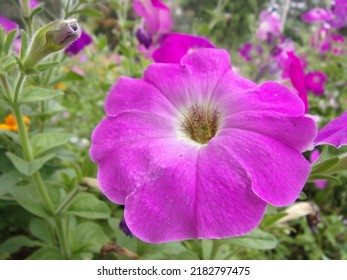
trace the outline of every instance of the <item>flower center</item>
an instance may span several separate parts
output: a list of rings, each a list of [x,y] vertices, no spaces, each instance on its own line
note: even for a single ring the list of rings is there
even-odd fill
[[[184,118],[181,122],[181,126],[180,129],[191,139],[201,144],[205,144],[209,142],[209,140],[215,136],[218,130],[220,123],[220,113],[216,109],[198,105],[194,105],[189,108],[187,112],[184,116]]]

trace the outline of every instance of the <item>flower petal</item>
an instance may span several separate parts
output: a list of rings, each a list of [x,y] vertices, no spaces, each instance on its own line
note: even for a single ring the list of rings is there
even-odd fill
[[[252,183],[253,191],[261,198],[267,202],[275,206],[286,206],[292,203],[296,200],[305,184],[311,170],[311,166],[301,153],[271,138],[255,132],[245,131],[238,129],[225,129],[220,131],[219,135],[211,140],[215,141],[227,148],[229,151],[239,162],[252,177]]]
[[[221,129],[226,128],[238,128],[243,130],[256,132],[270,137],[290,147],[302,152],[311,147],[317,133],[317,126],[314,120],[308,117],[300,117],[290,116],[281,113],[269,111],[247,111],[234,114],[229,116],[223,120]]]
[[[317,145],[328,144],[333,146],[337,148],[339,148],[343,145],[347,145],[347,111],[342,114],[342,115],[328,123],[327,125],[320,130],[319,131],[314,143],[317,147]]]
[[[227,153],[224,147],[212,144],[201,148],[199,153],[193,148],[185,154],[173,160],[171,166],[158,172],[158,177],[147,181],[127,198],[125,206],[125,218],[130,229],[136,236],[145,241],[156,243],[193,238],[221,238],[241,235],[254,229],[259,223],[266,209],[266,203],[255,195],[251,188],[250,176],[242,169],[237,161]]]
[[[247,111],[270,110],[268,111],[278,112],[294,116],[304,116],[304,105],[299,97],[286,87],[278,83],[272,82],[266,82],[259,87],[255,84],[236,74],[230,71],[224,75],[216,87],[212,100],[216,107],[221,109],[221,113],[226,116],[240,112]]]
[[[230,67],[230,58],[227,52],[223,50],[213,49],[200,49],[183,57],[180,65],[176,64],[155,63],[150,65],[145,72],[143,79],[152,84],[174,104],[177,108],[185,108],[190,104],[202,104],[207,103],[221,77]]]
[[[163,116],[166,117],[170,117],[174,115],[177,110],[172,105],[168,99],[152,85],[142,80],[124,77],[121,77],[111,89],[107,97],[105,104],[105,111],[108,116],[116,116],[123,112],[145,112]]]
[[[157,141],[161,140],[165,145],[168,138],[174,137],[174,131],[172,121],[158,117],[158,116],[147,114],[124,113],[115,118],[111,117],[105,118],[96,128],[93,133],[91,138],[92,144],[90,151],[91,159],[99,165],[98,174],[98,179],[102,190],[109,199],[116,203],[123,204],[127,195],[138,185],[143,181],[148,171],[150,158],[148,150],[151,145],[156,145]]]

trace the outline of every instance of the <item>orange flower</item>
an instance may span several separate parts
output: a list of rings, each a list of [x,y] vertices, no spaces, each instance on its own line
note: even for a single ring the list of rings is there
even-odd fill
[[[9,114],[5,119],[5,123],[0,123],[0,129],[3,130],[7,130],[18,131],[18,127],[14,116],[13,114]],[[23,116],[23,120],[26,124],[30,123],[30,119],[26,116]],[[29,128],[29,126],[26,126],[26,130],[30,129]]]

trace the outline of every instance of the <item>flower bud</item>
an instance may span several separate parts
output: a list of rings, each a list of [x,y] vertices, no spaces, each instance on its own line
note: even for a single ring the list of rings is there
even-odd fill
[[[52,53],[57,52],[63,49],[79,38],[81,34],[81,29],[76,20],[74,19],[70,19],[68,20],[61,20],[52,22],[44,26],[36,32],[34,36],[28,52],[25,59],[23,64],[25,70],[32,68],[41,60],[48,55]]]

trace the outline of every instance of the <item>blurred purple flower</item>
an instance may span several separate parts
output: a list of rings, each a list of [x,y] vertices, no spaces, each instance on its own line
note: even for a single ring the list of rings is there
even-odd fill
[[[17,29],[19,28],[18,24],[10,20],[5,17],[0,16],[0,27],[4,28],[5,32],[7,33],[11,31],[12,30]]]
[[[318,71],[314,71],[316,72],[310,72],[305,75],[305,79],[306,89],[310,91],[315,95],[322,95],[324,92],[324,86],[327,80],[327,77],[324,72]]]
[[[331,121],[319,131],[314,143],[315,146],[320,145],[326,144],[331,145],[337,148],[339,148],[343,145],[347,145],[347,111],[342,114],[342,115],[335,119]]]
[[[329,10],[324,9],[319,7],[309,10],[309,11],[302,15],[302,20],[312,23],[315,22],[326,23],[331,28],[335,29],[339,29],[345,26],[347,22],[347,1],[345,0],[335,0],[331,6]]]
[[[254,229],[261,221],[268,203],[275,206],[285,206],[294,202],[299,195],[311,171],[311,164],[301,155],[311,144],[318,130],[312,118],[306,116],[303,101],[286,87],[276,82],[266,82],[259,86],[235,73],[230,67],[230,58],[226,50],[203,48],[182,57],[180,64],[168,63],[151,63],[141,79],[121,77],[111,89],[105,103],[106,118],[101,121],[92,134],[91,158],[98,164],[98,178],[102,191],[113,202],[125,205],[124,216],[128,227],[133,234],[144,241],[156,243],[195,238],[222,238],[242,235]]]
[[[344,52],[345,42],[345,37],[341,35],[336,34],[332,34],[331,37],[331,39],[332,51],[334,55],[344,55],[345,51]]]
[[[332,17],[331,13],[328,11],[322,8],[318,7],[316,7],[303,14],[301,18],[302,18],[302,20],[312,23],[315,22],[325,22],[331,19]]]
[[[35,9],[40,3],[38,1],[34,0],[30,0],[30,7],[31,9]]]
[[[81,36],[75,41],[65,49],[65,53],[72,55],[76,55],[77,54],[84,49],[84,48],[92,43],[92,37],[84,31],[82,30]]]
[[[253,44],[249,42],[245,42],[239,49],[238,52],[241,57],[246,61],[251,61],[254,56],[258,56],[262,54],[262,49],[260,45],[253,45]]]
[[[207,39],[203,37],[195,36],[186,34],[172,33],[164,34],[159,38],[160,47],[153,52],[153,58],[155,62],[168,63],[179,63],[182,57],[189,53],[190,53],[198,49],[205,48],[215,48],[213,44]]]
[[[310,161],[311,163],[315,163],[319,158],[320,157],[320,153],[319,150],[316,149],[312,151],[310,155]],[[320,180],[315,180],[313,181],[317,188],[322,189],[325,187],[328,182],[327,180],[322,179]]]
[[[134,0],[134,10],[136,15],[143,18],[141,26],[136,33],[137,39],[140,41],[138,42],[147,48],[145,49],[150,49],[152,42],[155,41],[153,37],[157,37],[162,34],[170,31],[173,25],[169,7],[164,4],[159,0]]]
[[[269,38],[278,37],[281,33],[281,22],[280,18],[278,14],[274,12],[266,10],[264,10],[259,14],[258,29],[256,35],[257,38],[268,42]]]
[[[305,107],[305,113],[307,113],[309,109],[308,102],[307,92],[305,82],[305,77],[303,67],[301,62],[299,58],[292,52],[288,52],[288,74],[292,84],[298,93],[299,96],[303,102]]]

